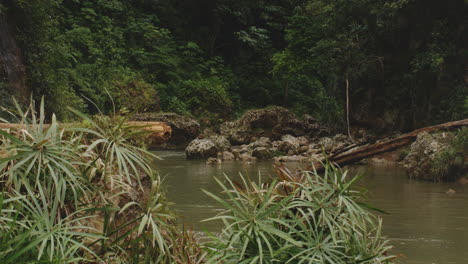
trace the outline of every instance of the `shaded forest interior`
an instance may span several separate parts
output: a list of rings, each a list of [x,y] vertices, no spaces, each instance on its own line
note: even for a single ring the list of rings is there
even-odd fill
[[[35,98],[46,97],[47,109],[66,121],[71,118],[66,110],[67,105],[92,114],[100,111],[111,112],[114,103],[120,112],[174,112],[199,118],[206,124],[214,125],[239,116],[245,109],[284,105],[299,114],[309,113],[334,130],[344,130],[346,123],[346,83],[350,84],[350,125],[370,128],[376,131],[400,130],[404,131],[466,117],[468,106],[468,16],[468,3],[463,0],[444,1],[400,0],[371,1],[367,0],[278,0],[274,1],[228,0],[134,0],[81,1],[77,0],[1,0],[0,5],[0,105],[7,105],[10,94],[27,102],[31,91]]]

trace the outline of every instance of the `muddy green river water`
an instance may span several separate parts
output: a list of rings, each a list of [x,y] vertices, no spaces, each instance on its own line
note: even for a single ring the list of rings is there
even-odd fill
[[[383,216],[383,226],[384,234],[391,240],[394,247],[394,254],[400,254],[399,263],[420,264],[464,264],[468,263],[468,185],[462,185],[455,183],[432,183],[416,181],[408,179],[403,168],[396,166],[354,166],[349,169],[351,173],[359,173],[364,175],[359,184],[369,190],[369,203],[390,213]],[[222,177],[223,173],[233,178],[238,177],[239,172],[257,178],[259,173],[265,178],[273,175],[272,163],[267,161],[248,165],[236,162],[224,163],[220,165],[210,166],[205,165],[203,161],[187,161],[183,151],[156,151],[157,155],[165,160],[156,162],[160,173],[165,179],[168,197],[186,224],[192,226],[195,231],[203,231],[218,232],[221,227],[220,223],[214,222],[201,222],[201,220],[214,216],[219,210],[217,203],[203,193],[201,189],[216,193],[220,190],[212,177]],[[453,189],[457,193],[450,195],[446,194],[447,189]],[[300,166],[300,164],[291,164],[291,166]]]

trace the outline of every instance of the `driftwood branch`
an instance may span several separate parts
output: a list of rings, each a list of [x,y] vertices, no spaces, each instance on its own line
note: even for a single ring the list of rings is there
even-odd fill
[[[153,122],[135,121],[131,121],[126,123],[131,126],[141,127],[142,130],[149,132],[149,137],[152,142],[156,144],[163,143],[169,140],[172,134],[172,130],[170,126],[163,122]],[[20,129],[24,128],[24,124],[0,123],[0,129]],[[60,126],[68,127],[73,125],[69,123],[64,123]],[[50,125],[44,125],[45,129]]]
[[[383,153],[394,150],[399,148],[410,144],[416,139],[417,135],[423,132],[431,132],[448,130],[452,130],[464,126],[468,126],[468,119],[463,119],[465,120],[454,121],[438,125],[427,127],[421,128],[388,141],[360,147],[354,150],[346,150],[342,152],[335,154],[327,158],[332,162],[340,166],[348,165],[361,160],[367,158]],[[321,170],[324,168],[320,162],[316,162],[314,165],[317,170]]]

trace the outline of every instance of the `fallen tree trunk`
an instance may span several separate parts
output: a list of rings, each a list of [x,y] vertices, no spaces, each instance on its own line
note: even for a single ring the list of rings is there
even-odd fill
[[[126,122],[129,126],[141,127],[142,130],[149,132],[149,137],[152,144],[160,144],[168,141],[172,134],[172,130],[170,126],[163,122],[153,122],[135,121]],[[25,124],[1,123],[0,124],[0,129],[19,129],[24,128]],[[72,126],[72,124],[68,123],[60,124],[65,127]],[[44,126],[46,129],[49,125],[45,124]]]
[[[327,158],[332,162],[340,166],[344,166],[361,160],[370,157],[383,153],[394,150],[403,146],[411,144],[416,138],[419,133],[426,132],[433,132],[438,131],[449,130],[465,126],[468,126],[468,119],[463,119],[465,120],[454,121],[438,125],[427,127],[421,128],[388,141],[365,146],[358,148],[354,150],[347,150],[343,152],[337,153]],[[316,170],[320,171],[324,169],[321,162],[316,162],[314,165]]]
[[[167,142],[170,138],[172,134],[172,129],[170,126],[163,122],[143,121],[129,121],[128,124],[132,126],[141,126],[143,130],[151,132],[150,135],[151,144],[159,144]]]

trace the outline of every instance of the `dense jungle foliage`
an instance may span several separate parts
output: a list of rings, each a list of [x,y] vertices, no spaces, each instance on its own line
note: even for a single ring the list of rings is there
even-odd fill
[[[468,3],[464,0],[443,1],[403,0],[257,0],[133,0],[1,0],[0,15],[11,30],[21,50],[27,74],[27,84],[37,98],[45,95],[48,99],[47,111],[56,112],[60,119],[71,118],[65,109],[68,105],[88,113],[96,113],[98,108],[111,110],[110,97],[115,98],[118,108],[133,112],[156,111],[171,111],[197,117],[202,116],[218,120],[231,118],[245,109],[275,105],[284,105],[299,113],[310,113],[323,122],[343,126],[345,118],[345,90],[349,84],[351,123],[376,129],[395,129],[406,130],[426,124],[460,118],[467,114],[468,104],[467,74],[468,62]],[[2,80],[0,90],[8,92],[8,81]]]
[[[125,117],[97,115],[92,118],[74,109],[69,110],[82,122],[66,125],[59,123],[53,115],[49,126],[45,123],[46,115],[43,101],[39,107],[33,104],[25,111],[17,105],[16,112],[0,108],[5,113],[11,115],[19,126],[0,130],[0,263],[49,263],[168,264],[225,264],[322,263],[327,264],[338,263],[373,264],[392,263],[396,257],[388,254],[391,247],[381,235],[382,220],[370,212],[371,207],[362,204],[362,193],[354,189],[353,184],[360,177],[348,177],[346,172],[328,165],[323,175],[313,172],[292,174],[285,168],[278,168],[278,178],[268,183],[259,183],[243,177],[239,184],[226,177],[227,183],[217,180],[224,191],[220,196],[206,193],[221,204],[224,210],[211,220],[223,220],[226,226],[221,233],[202,245],[192,232],[184,229],[165,197],[160,178],[153,167],[155,155],[137,146],[136,139],[142,136],[141,127],[129,126]]]

